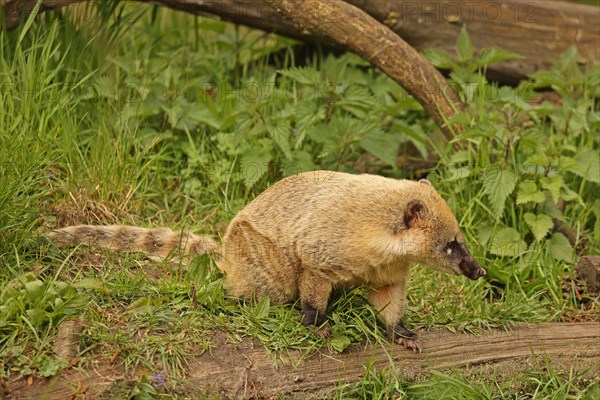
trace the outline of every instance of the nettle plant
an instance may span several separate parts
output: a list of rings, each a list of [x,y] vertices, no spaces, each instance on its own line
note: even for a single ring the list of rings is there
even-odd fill
[[[262,82],[253,77],[223,98],[218,93],[206,98],[206,109],[222,113],[224,109],[235,115],[230,124],[215,126],[204,139],[219,155],[218,161],[205,154],[199,159],[195,150],[190,154],[190,162],[197,163],[215,183],[224,178],[242,183],[249,190],[259,191],[270,182],[299,172],[320,169],[353,171],[370,156],[370,162],[378,163],[381,168],[395,169],[398,149],[403,143],[412,143],[425,157],[427,153],[425,136],[422,126],[409,119],[404,121],[393,117],[398,114],[421,113],[421,107],[398,86],[382,75],[373,73],[368,64],[351,53],[340,57],[328,56],[316,64],[302,67],[290,66],[271,71]]]
[[[399,146],[404,144],[416,147],[423,157],[427,156],[426,130],[434,129],[433,122],[427,118],[420,105],[399,86],[355,55],[327,56],[316,55],[299,66],[290,40],[266,35],[249,40],[236,30],[230,30],[221,22],[204,22],[196,29],[205,30],[196,44],[183,40],[165,40],[150,43],[137,53],[113,59],[115,74],[102,76],[96,79],[92,96],[120,102],[121,111],[113,124],[119,129],[139,129],[140,135],[149,141],[158,140],[171,150],[170,154],[180,162],[181,179],[187,194],[197,197],[207,189],[218,192],[223,186],[240,187],[246,192],[259,192],[271,182],[298,172],[320,168],[352,171],[367,163],[376,163],[380,168],[394,169]],[[208,40],[209,35],[217,33],[218,40]]]
[[[498,49],[485,49],[476,54],[464,28],[456,44],[456,58],[441,50],[428,51],[426,55],[436,67],[451,69],[451,81],[467,106],[467,110],[451,118],[448,123],[462,126],[463,130],[453,138],[447,148],[440,151],[442,162],[430,178],[438,182],[440,189],[449,193],[469,230],[473,232],[486,253],[495,256],[490,276],[505,282],[512,276],[520,280],[542,278],[546,262],[573,264],[576,253],[573,245],[583,247],[582,236],[591,240],[586,245],[597,252],[600,227],[599,202],[596,195],[600,181],[600,168],[598,150],[600,119],[598,100],[600,96],[600,67],[589,67],[583,72],[578,63],[577,49],[570,49],[557,61],[551,70],[538,72],[517,87],[500,87],[487,81],[485,75],[488,64],[520,57],[515,54]],[[537,89],[552,89],[555,93],[544,96]],[[508,262],[513,265],[512,269],[499,266]]]

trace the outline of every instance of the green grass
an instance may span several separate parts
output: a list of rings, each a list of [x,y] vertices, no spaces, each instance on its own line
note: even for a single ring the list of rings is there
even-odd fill
[[[74,318],[85,320],[78,366],[84,368],[112,357],[128,369],[148,371],[148,377],[164,369],[176,381],[185,375],[186,360],[211,348],[211,333],[223,331],[234,341],[249,335],[271,352],[276,363],[278,352],[298,348],[308,353],[325,347],[340,352],[360,342],[384,342],[384,328],[361,289],[335,294],[328,311],[333,337],[325,340],[302,324],[298,305],[273,306],[265,299],[241,304],[225,297],[222,277],[211,260],[202,256],[186,268],[169,262],[150,263],[140,256],[85,248],[58,250],[41,238],[52,227],[81,223],[119,223],[189,229],[219,236],[235,213],[270,184],[294,172],[322,168],[359,173],[368,171],[394,177],[415,177],[411,169],[396,160],[397,150],[417,161],[440,159],[426,174],[455,210],[467,239],[480,263],[489,270],[489,279],[472,282],[417,267],[411,279],[407,324],[420,329],[443,327],[451,330],[477,332],[496,327],[509,328],[517,322],[560,321],[583,307],[573,291],[574,249],[565,238],[544,228],[547,218],[558,218],[587,237],[590,253],[600,253],[600,204],[597,198],[598,182],[593,156],[598,150],[600,75],[597,68],[580,73],[574,69],[576,54],[568,52],[552,71],[533,76],[530,85],[554,88],[560,95],[562,104],[530,105],[520,88],[495,88],[482,77],[481,57],[471,51],[465,36],[459,44],[460,58],[430,52],[433,62],[451,63],[453,84],[469,104],[469,110],[453,122],[464,126],[466,132],[454,140],[464,146],[460,152],[440,142],[431,142],[427,133],[437,129],[421,107],[397,85],[353,55],[328,56],[319,51],[300,57],[290,40],[199,17],[146,7],[123,11],[78,7],[60,17],[52,12],[12,32],[0,32],[0,363],[0,379],[54,375],[67,365],[55,356],[52,344],[61,321]],[[337,398],[390,398],[402,393],[421,398],[439,397],[440,389],[474,394],[468,398],[521,397],[505,382],[482,382],[454,374],[449,377],[436,372],[421,382],[406,382],[366,367],[365,379],[354,386],[338,387]],[[574,376],[539,370],[515,377],[539,398],[587,393],[599,388]],[[153,393],[146,377],[135,388],[138,392]],[[599,310],[599,299],[587,297],[585,307]],[[499,96],[485,96],[488,89]]]
[[[561,374],[553,368],[549,360],[543,359],[533,369],[525,370],[508,379],[502,379],[500,371],[492,371],[484,375],[473,375],[465,377],[463,371],[453,371],[449,373],[434,371],[428,376],[416,382],[409,382],[398,378],[394,372],[387,371],[379,372],[375,370],[372,365],[365,366],[365,374],[363,380],[354,384],[339,385],[330,397],[337,399],[394,399],[399,398],[422,399],[513,399],[517,400],[560,399],[594,399],[600,394],[600,381],[598,377],[590,376],[589,369],[576,374],[573,370]]]

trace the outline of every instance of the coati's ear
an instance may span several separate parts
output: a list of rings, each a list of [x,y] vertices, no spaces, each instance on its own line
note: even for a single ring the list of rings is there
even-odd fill
[[[425,179],[421,179],[417,182],[421,183],[426,184],[430,186],[433,186],[429,180]]]
[[[427,212],[427,208],[423,202],[419,200],[413,200],[407,204],[404,214],[404,221],[405,225],[409,228],[413,228],[417,224],[419,220],[425,218]]]

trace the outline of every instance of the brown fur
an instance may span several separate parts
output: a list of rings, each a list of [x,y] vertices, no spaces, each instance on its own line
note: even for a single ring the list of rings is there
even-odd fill
[[[451,274],[463,274],[473,279],[485,274],[468,251],[452,211],[428,181],[397,180],[371,175],[355,175],[324,171],[298,174],[284,179],[262,193],[237,214],[231,222],[222,241],[218,266],[226,275],[226,290],[233,296],[245,299],[260,297],[267,293],[273,303],[282,303],[300,297],[307,324],[319,324],[324,321],[329,297],[334,288],[364,285],[370,288],[369,302],[379,310],[393,338],[397,341],[398,331],[409,332],[400,323],[405,308],[406,289],[411,263],[420,263]],[[216,250],[217,246],[211,239],[187,234],[182,236],[168,229],[146,229],[120,226],[106,227],[79,226],[62,229],[48,236],[59,244],[85,243],[121,250],[137,251],[165,257],[178,248],[184,253],[199,253]]]

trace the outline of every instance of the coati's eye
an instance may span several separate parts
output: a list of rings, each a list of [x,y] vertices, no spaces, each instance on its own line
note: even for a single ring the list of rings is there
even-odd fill
[[[449,256],[453,253],[453,249],[458,245],[456,238],[455,238],[447,244],[444,249]]]

